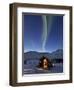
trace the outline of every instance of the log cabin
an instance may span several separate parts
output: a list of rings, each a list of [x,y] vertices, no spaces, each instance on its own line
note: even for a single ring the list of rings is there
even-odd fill
[[[44,57],[40,58],[40,61],[38,67],[46,70],[51,69],[49,68],[53,67],[53,65],[51,61],[52,60],[50,60],[46,57],[42,56]]]

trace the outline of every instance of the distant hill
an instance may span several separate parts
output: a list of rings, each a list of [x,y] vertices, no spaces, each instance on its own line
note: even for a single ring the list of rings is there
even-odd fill
[[[63,59],[63,50],[61,49],[59,49],[51,53],[52,57],[56,59]]]
[[[43,56],[44,56],[50,59],[63,59],[63,50],[61,49],[59,49],[51,53],[45,52],[41,52],[31,51],[24,53],[24,60],[28,60],[33,59],[31,60],[35,59],[39,59]]]

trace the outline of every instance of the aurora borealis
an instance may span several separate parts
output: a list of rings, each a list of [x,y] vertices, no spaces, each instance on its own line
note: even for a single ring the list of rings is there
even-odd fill
[[[30,14],[26,15],[24,14],[23,18],[24,24],[23,22],[24,37],[24,51],[26,52],[31,51],[46,52],[50,52],[54,51],[58,49],[63,49],[63,16],[57,15],[32,15]]]

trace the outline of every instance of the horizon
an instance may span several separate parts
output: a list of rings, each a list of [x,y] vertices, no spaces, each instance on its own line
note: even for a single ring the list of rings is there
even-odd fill
[[[24,49],[24,53],[30,52],[34,52],[43,53],[51,53],[55,52],[59,50],[62,50],[63,52],[63,49],[57,49],[55,50],[50,52],[48,51],[43,52],[45,51],[32,51],[34,50],[26,51]]]

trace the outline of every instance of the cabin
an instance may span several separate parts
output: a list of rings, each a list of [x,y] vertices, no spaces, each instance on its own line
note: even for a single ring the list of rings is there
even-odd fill
[[[51,69],[49,68],[53,67],[53,65],[51,61],[51,60],[46,57],[44,57],[44,56],[40,58],[40,61],[38,67],[46,70]]]
[[[24,68],[35,68],[33,69],[37,68],[46,69],[46,70],[51,68],[53,66],[51,60],[46,57],[43,56],[38,59],[25,60],[24,61]]]

